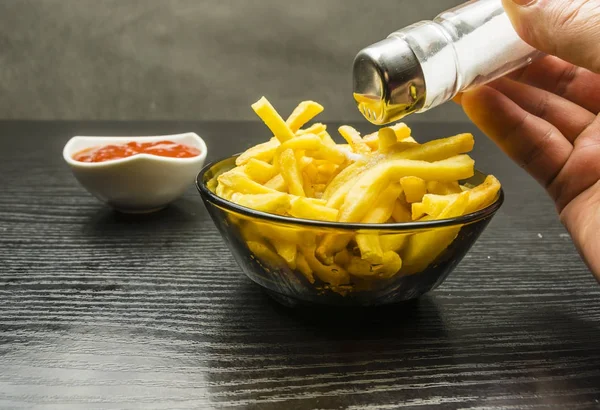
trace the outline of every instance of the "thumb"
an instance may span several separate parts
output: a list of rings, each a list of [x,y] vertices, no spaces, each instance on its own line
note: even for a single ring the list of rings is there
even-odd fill
[[[516,31],[523,40],[535,48],[544,52],[558,57],[575,65],[600,73],[600,0],[502,0],[505,9]]]

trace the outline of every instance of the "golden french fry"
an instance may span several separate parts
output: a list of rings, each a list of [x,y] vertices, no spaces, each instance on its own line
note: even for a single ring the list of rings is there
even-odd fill
[[[252,108],[279,141],[282,142],[286,141],[295,137],[294,133],[267,99],[263,96],[258,101],[251,105]]]
[[[469,192],[469,203],[466,209],[466,213],[471,213],[484,208],[493,203],[501,187],[500,183],[493,175],[488,175],[482,184],[473,188]]]
[[[222,174],[218,177],[219,183],[231,189],[236,192],[244,194],[262,194],[277,193],[277,191],[268,187],[251,180],[249,177],[241,172],[229,172]]]
[[[222,184],[219,184],[216,189],[215,193],[220,197],[221,197],[225,199],[230,199],[235,192],[233,190]]]
[[[317,134],[321,139],[325,145],[332,146],[338,146],[330,135],[325,129],[324,131],[317,132]]]
[[[423,197],[423,201],[422,203],[424,212],[427,214],[437,218],[447,206],[457,200],[458,194],[443,195],[427,194]]]
[[[367,260],[359,258],[361,257],[352,256],[349,261],[347,265],[347,271],[351,274],[362,278],[366,278],[374,276],[375,274],[372,264]]]
[[[282,152],[279,158],[279,163],[282,176],[288,187],[289,193],[298,196],[306,196],[303,187],[303,182],[293,149],[287,149]]]
[[[387,151],[398,142],[397,136],[392,128],[388,127],[382,128],[378,131],[378,150],[381,152],[385,152]]]
[[[326,130],[327,128],[325,124],[320,123],[317,123],[313,124],[309,127],[305,129],[301,129],[296,132],[296,135],[299,136],[307,134],[311,134],[320,135],[318,134]]]
[[[336,233],[334,234],[328,234],[324,236],[316,250],[316,255],[321,262],[326,265],[330,265],[334,263],[334,255],[343,250],[353,238],[353,234],[344,234]]]
[[[315,181],[317,179],[318,175],[319,172],[317,167],[312,163],[308,165],[303,169],[304,174],[305,172],[311,181]],[[308,157],[303,157],[306,158],[310,158],[312,161],[312,158]]]
[[[351,182],[366,169],[368,163],[365,161],[359,161],[347,167],[336,176],[329,184],[324,193],[324,198],[327,199],[331,198],[341,187],[350,182]],[[351,187],[350,185],[348,189]],[[336,196],[340,196],[339,194]]]
[[[400,179],[400,183],[405,194],[405,198],[408,203],[419,202],[421,201],[423,197],[427,192],[427,187],[426,182],[422,179],[417,177],[411,176],[407,176]]]
[[[375,204],[362,221],[363,223],[378,224],[384,223],[389,220],[392,215],[398,198],[402,191],[402,186],[398,183],[392,183],[385,189],[377,199]]]
[[[262,242],[254,241],[247,241],[246,243],[251,253],[262,263],[268,265],[269,268],[276,269],[283,269],[288,267],[287,263],[284,259]]]
[[[381,248],[384,253],[390,251],[399,252],[404,246],[407,242],[408,238],[411,234],[386,234],[379,237]]]
[[[314,203],[311,201],[299,197],[292,200],[289,212],[293,217],[304,219],[308,219],[326,221],[335,221],[337,218],[338,210]]]
[[[313,165],[315,159],[301,155],[301,151],[296,151],[295,154],[298,164],[299,169],[303,171],[305,170],[305,168],[311,165],[315,168],[317,167]]]
[[[256,145],[250,148],[236,158],[236,165],[240,166],[245,164],[252,158],[263,161],[267,162],[271,161],[275,154],[277,147],[281,144],[277,138],[273,137],[267,142]]]
[[[408,222],[412,220],[411,212],[408,204],[403,201],[397,200],[394,205],[393,211],[392,212],[392,216],[393,220],[397,223],[401,223]]]
[[[342,126],[337,129],[340,134],[347,142],[352,148],[354,152],[363,154],[372,152],[368,146],[362,139],[359,132],[351,126]]]
[[[263,239],[258,230],[257,225],[250,221],[243,221],[238,225],[240,234],[243,239],[247,242],[261,242]]]
[[[281,213],[290,209],[291,198],[288,194],[277,192],[278,193],[256,194],[239,194],[232,196],[231,200],[236,203],[242,206],[257,210],[258,211],[273,213]]]
[[[412,140],[413,142],[417,142],[411,137],[411,130],[406,124],[402,123],[398,123],[389,127],[396,135],[396,141],[405,141]],[[377,131],[364,137],[363,140],[373,151],[377,150],[379,147],[379,135]]]
[[[283,192],[287,192],[287,185],[282,175],[278,174],[264,184],[265,188],[268,188],[272,190]]]
[[[244,166],[244,170],[247,175],[253,180],[261,184],[265,183],[274,177],[277,173],[277,169],[272,165],[264,161],[258,160],[255,158],[251,158]]]
[[[445,195],[458,193],[462,192],[458,182],[456,181],[427,181],[427,189],[428,193],[440,195]]]
[[[391,180],[397,180],[404,176],[411,175],[428,180],[450,180],[465,179],[471,177],[474,172],[473,166],[474,162],[468,155],[461,155],[434,162],[406,160],[397,160],[381,163],[363,173],[356,183],[348,193],[340,210],[339,221],[344,222],[353,222],[362,220],[374,200]]]
[[[392,155],[392,160],[397,159],[406,159],[426,161],[430,162],[443,160],[452,157],[469,152],[473,149],[474,141],[472,134],[460,134],[452,137],[438,139],[419,145],[407,149],[401,152]],[[444,181],[452,181],[457,179],[455,177],[450,179],[444,179]]]
[[[309,283],[313,284],[315,281],[312,269],[310,267],[307,262],[305,257],[304,256],[301,252],[297,252],[296,255],[296,266],[297,270],[301,272],[309,282]]]
[[[296,244],[285,241],[278,240],[270,241],[272,245],[275,249],[278,255],[282,257],[286,262],[290,269],[296,269],[296,261],[297,249]]]
[[[380,244],[379,240],[379,236],[375,234],[357,234],[355,238],[356,241],[361,254],[361,258],[366,260],[374,264],[380,264],[383,259],[383,251]]]
[[[324,110],[323,106],[313,101],[303,101],[296,107],[286,121],[287,126],[289,127],[292,132],[296,132],[303,126],[319,114]]]
[[[403,262],[400,256],[396,252],[392,251],[388,251],[383,254],[383,257],[381,265],[375,269],[377,276],[383,279],[387,279],[398,274],[401,270]]]
[[[303,172],[302,175],[302,186],[305,193],[306,197],[315,197],[315,191],[313,187],[313,185],[310,179],[307,174]]]
[[[338,286],[347,284],[351,281],[346,270],[339,266],[334,264],[327,266],[322,264],[315,256],[315,249],[311,247],[300,247],[301,251],[305,258],[308,265],[320,280],[333,286]]]
[[[348,264],[350,260],[351,256],[350,252],[346,249],[342,249],[341,251],[335,254],[334,259],[334,263],[340,266],[344,266]]]
[[[417,220],[424,216],[426,214],[427,214],[424,204],[421,202],[415,202],[413,203],[412,204],[412,220]]]
[[[411,236],[403,252],[403,273],[410,274],[421,272],[441,254],[452,242],[462,227],[440,228],[416,234]],[[456,199],[445,208],[436,219],[443,219],[457,217],[463,215],[469,202],[469,191],[457,195]]]

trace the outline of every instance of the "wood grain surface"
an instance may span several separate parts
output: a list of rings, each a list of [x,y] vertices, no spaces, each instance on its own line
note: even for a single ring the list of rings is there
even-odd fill
[[[269,136],[262,124],[243,122],[146,122],[142,123],[44,122],[0,122],[0,409],[172,409],[227,408],[291,409],[494,408],[600,408],[600,288],[582,263],[545,193],[478,132],[474,154],[479,169],[493,173],[505,184],[506,202],[469,254],[438,290],[414,303],[368,310],[291,310],[277,305],[240,272],[212,223],[193,186],[184,197],[160,213],[135,217],[117,214],[101,204],[79,186],[62,160],[62,147],[72,135],[134,135],[195,131],[207,140],[210,161],[231,154]],[[468,124],[415,124],[414,134],[423,140],[475,129]]]

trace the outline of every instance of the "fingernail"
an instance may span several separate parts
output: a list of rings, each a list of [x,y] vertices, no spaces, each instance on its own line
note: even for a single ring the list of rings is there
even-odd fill
[[[537,0],[512,0],[514,3],[520,6],[525,7],[530,6],[537,2]]]

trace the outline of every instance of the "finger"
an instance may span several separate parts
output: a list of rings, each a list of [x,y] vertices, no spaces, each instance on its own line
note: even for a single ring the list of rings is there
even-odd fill
[[[592,113],[581,107],[563,98],[544,90],[514,81],[505,78],[493,82],[490,86],[496,89],[516,103],[526,111],[548,122],[553,125],[571,142],[575,140],[583,130],[587,128],[594,120],[597,117]]]
[[[532,46],[544,52],[558,57],[571,63],[588,69],[596,73],[600,73],[600,9],[600,3],[596,0],[503,0],[504,7],[516,31],[523,40]]]
[[[595,114],[600,113],[600,75],[583,68],[579,68],[554,56],[547,56],[536,61],[522,69],[510,74],[509,77],[515,80],[543,89],[560,96],[582,107]]]
[[[508,155],[528,172],[545,187],[552,182],[567,160],[573,148],[570,142],[550,123],[527,112],[516,103],[496,89],[488,86],[483,86],[462,95],[462,106],[468,117]]]
[[[574,144],[574,148],[570,157],[555,179],[548,188],[549,193],[554,199],[560,211],[575,198],[588,189],[593,185],[600,180],[600,134],[600,116],[598,116],[582,133],[577,139]]]

